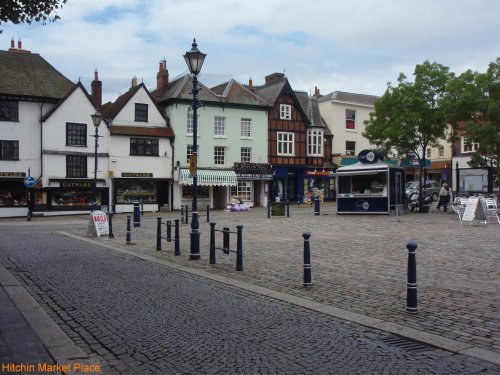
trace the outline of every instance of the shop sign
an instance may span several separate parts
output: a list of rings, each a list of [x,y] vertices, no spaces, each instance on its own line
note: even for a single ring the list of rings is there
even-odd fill
[[[61,181],[60,183],[60,187],[63,188],[76,188],[80,189],[91,188],[93,187],[93,183],[89,181]]]
[[[153,173],[138,173],[126,172],[122,172],[121,176],[124,177],[141,178],[151,178],[153,177]]]
[[[305,172],[306,176],[330,176],[330,171],[312,171],[308,170]]]
[[[99,237],[102,235],[109,235],[109,224],[108,219],[105,213],[101,211],[96,210],[91,213],[88,226],[88,234],[91,235],[91,234],[96,235]]]
[[[271,174],[252,174],[244,173],[242,174],[237,174],[238,179],[241,180],[271,180],[273,179],[273,175]]]
[[[24,172],[0,172],[0,177],[20,178],[24,178],[26,177],[26,173]]]
[[[244,162],[240,163],[234,163],[234,171],[239,174],[261,174],[265,175],[268,174],[272,174],[272,168],[270,164],[266,163],[257,163]]]

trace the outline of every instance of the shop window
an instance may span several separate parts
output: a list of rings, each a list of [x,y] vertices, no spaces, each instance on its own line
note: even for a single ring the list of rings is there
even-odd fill
[[[159,140],[155,138],[130,138],[130,155],[139,156],[159,156]]]
[[[355,130],[356,128],[356,110],[346,109],[346,129],[351,130]]]
[[[285,104],[280,104],[280,119],[291,120],[291,115],[292,109],[291,105]]]
[[[252,157],[252,149],[249,147],[242,147],[241,150],[241,161],[242,163],[247,162],[251,162]]]
[[[52,209],[74,209],[78,207],[85,208],[92,205],[93,199],[93,192],[90,188],[90,190],[60,190],[51,192],[51,203]],[[97,205],[100,205],[101,203],[100,191],[98,189],[97,198]]]
[[[19,141],[4,140],[0,140],[0,160],[19,160]]]
[[[148,122],[148,104],[136,103],[135,106],[135,121],[140,122]]]
[[[356,142],[352,141],[346,141],[346,155],[350,155],[352,156],[356,154]]]
[[[6,100],[0,100],[0,121],[5,121],[18,122],[19,120],[18,106],[19,106],[18,101]]]
[[[87,146],[87,124],[73,123],[66,123],[66,146]]]
[[[87,178],[87,157],[78,155],[66,155],[66,177],[71,178]]]
[[[197,197],[200,198],[204,198],[208,199],[209,197],[209,187],[207,186],[197,186]],[[186,199],[191,199],[193,195],[192,192],[192,185],[183,185],[182,188],[182,198],[188,200]]]
[[[141,202],[145,204],[157,204],[157,194],[156,183],[153,181],[127,180],[115,180],[116,194],[116,204],[131,204],[136,201]]]
[[[251,124],[252,120],[248,118],[242,118],[241,121],[241,138],[251,138]]]
[[[23,184],[21,179],[21,182],[15,181],[3,181],[0,185],[0,206],[15,206],[26,205],[26,189]]]
[[[253,187],[252,181],[242,180],[238,180],[237,185],[237,196],[242,200],[245,202],[252,201],[252,195],[253,197],[252,189],[252,185]]]

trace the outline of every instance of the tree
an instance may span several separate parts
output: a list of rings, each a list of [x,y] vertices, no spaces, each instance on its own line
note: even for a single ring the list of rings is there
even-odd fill
[[[396,150],[399,155],[407,155],[412,154],[419,160],[420,180],[419,202],[422,203],[422,195],[426,150],[428,146],[437,146],[439,140],[445,138],[448,127],[448,118],[443,102],[447,94],[446,88],[450,80],[455,76],[449,72],[449,68],[437,63],[426,61],[422,64],[416,66],[414,73],[414,82],[408,81],[405,75],[401,72],[396,88],[390,82],[386,91],[382,97],[375,102],[375,111],[370,114],[370,119],[365,122],[366,127],[363,135],[372,143],[387,151]]]
[[[69,0],[39,0],[35,1],[31,0],[2,0],[0,7],[0,24],[10,22],[15,23],[13,24],[26,23],[30,24],[33,22],[53,22],[61,18],[56,14],[52,15],[53,12],[61,8]]]
[[[486,73],[480,73],[469,70],[449,82],[447,104],[449,108],[449,121],[454,125],[455,129],[465,131],[464,135],[468,142],[478,144],[477,153],[471,158],[470,167],[484,167],[488,166],[496,168],[496,175],[500,176],[500,57],[490,64]]]

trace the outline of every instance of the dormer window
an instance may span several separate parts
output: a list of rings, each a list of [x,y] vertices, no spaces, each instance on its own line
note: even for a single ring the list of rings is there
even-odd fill
[[[148,122],[148,104],[136,103],[135,106],[135,121],[140,122]]]
[[[292,110],[291,105],[283,104],[281,104],[280,107],[280,119],[291,120],[292,117],[291,116]]]

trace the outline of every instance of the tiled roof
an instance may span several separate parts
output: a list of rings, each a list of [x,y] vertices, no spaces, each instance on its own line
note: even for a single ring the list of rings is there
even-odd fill
[[[234,80],[229,81],[212,88],[210,89],[218,95],[223,99],[225,103],[236,104],[248,105],[252,105],[266,107],[268,106],[266,102],[258,96],[244,86]]]
[[[74,84],[57,70],[38,54],[0,51],[0,94],[54,100],[63,98],[69,90],[73,88]]]
[[[366,106],[374,106],[375,101],[379,99],[378,96],[362,94],[351,93],[339,91],[335,91],[323,96],[319,100],[319,102],[325,102],[330,101],[346,103],[355,104]]]

